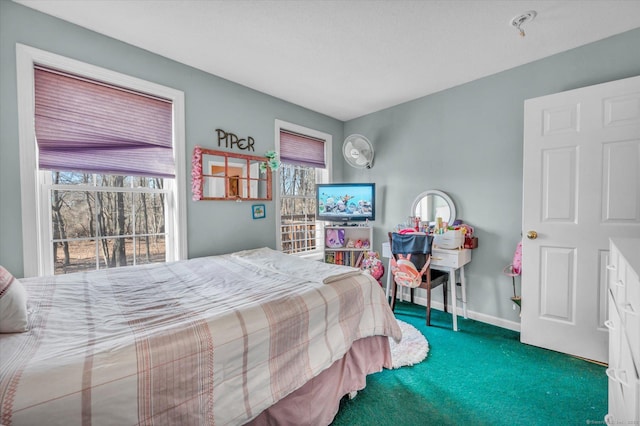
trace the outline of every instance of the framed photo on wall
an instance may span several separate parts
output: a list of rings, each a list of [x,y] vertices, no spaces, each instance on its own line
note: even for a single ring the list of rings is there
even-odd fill
[[[253,219],[262,219],[266,217],[265,205],[263,204],[256,204],[252,206],[252,215]]]

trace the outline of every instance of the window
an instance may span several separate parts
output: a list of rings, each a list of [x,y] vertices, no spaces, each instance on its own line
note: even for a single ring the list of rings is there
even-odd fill
[[[164,188],[166,179],[155,177],[92,174],[67,171],[44,172],[42,190],[51,202],[51,232],[50,237],[51,257],[55,275],[80,271],[167,261],[167,232],[165,224],[166,201],[170,198],[170,191]]]
[[[277,173],[276,203],[280,206],[278,213],[279,228],[277,237],[280,250],[286,253],[309,256],[321,255],[324,242],[324,222],[316,221],[315,183],[330,182],[330,165],[332,136],[328,134],[278,120],[276,120],[275,132],[276,148],[280,155],[281,165]]]
[[[46,275],[186,258],[184,139],[184,96],[182,92],[18,44],[17,50],[24,261],[24,276]]]

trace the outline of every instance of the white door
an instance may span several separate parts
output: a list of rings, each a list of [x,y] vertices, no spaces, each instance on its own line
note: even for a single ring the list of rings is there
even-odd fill
[[[607,315],[607,258],[610,237],[633,236],[640,237],[640,76],[527,100],[525,104],[523,180],[523,250],[521,342],[607,363],[608,332],[604,325]]]

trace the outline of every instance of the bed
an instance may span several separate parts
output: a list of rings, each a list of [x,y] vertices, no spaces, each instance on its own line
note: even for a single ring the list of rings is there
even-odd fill
[[[388,338],[401,339],[401,332],[376,279],[356,269],[302,259],[265,248],[174,262],[19,280],[28,295],[28,332],[0,334],[0,425],[151,424],[162,425],[329,424],[338,410],[340,398],[365,386],[365,375],[391,367]]]

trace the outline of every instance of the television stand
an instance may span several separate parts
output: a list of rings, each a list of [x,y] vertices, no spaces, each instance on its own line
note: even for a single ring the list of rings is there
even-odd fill
[[[359,262],[362,253],[372,250],[373,244],[373,228],[370,224],[343,223],[339,224],[325,225],[324,238],[325,236],[323,259],[325,263],[330,263],[355,267],[359,267]]]

